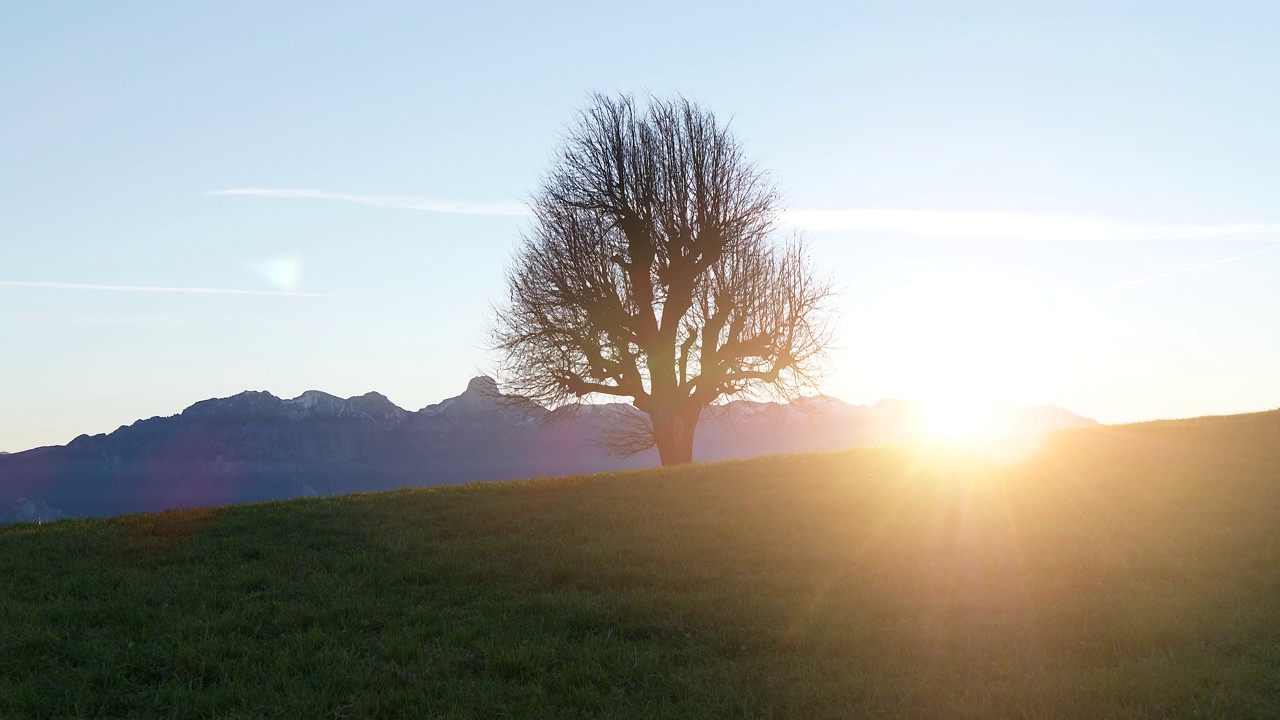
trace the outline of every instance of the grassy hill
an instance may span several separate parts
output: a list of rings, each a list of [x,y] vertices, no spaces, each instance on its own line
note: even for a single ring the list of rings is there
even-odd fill
[[[606,475],[465,486],[0,529],[0,717],[124,716],[155,717],[591,716],[640,717],[1280,717],[1280,412],[1063,432],[1013,463],[958,449],[880,448]]]

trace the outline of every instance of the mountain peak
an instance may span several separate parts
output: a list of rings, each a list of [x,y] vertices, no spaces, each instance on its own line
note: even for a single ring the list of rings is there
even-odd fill
[[[297,397],[285,401],[285,405],[294,413],[329,415],[340,415],[347,409],[347,402],[336,396],[317,390],[307,390]]]
[[[498,397],[500,394],[496,381],[491,377],[487,376],[478,376],[469,380],[466,390],[467,393],[471,393],[478,394],[485,397]]]
[[[189,417],[207,417],[211,416],[240,417],[267,414],[278,411],[283,401],[266,391],[244,391],[230,397],[209,399],[195,403],[184,410],[182,415]]]
[[[369,392],[363,395],[350,397],[346,402],[349,406],[359,412],[364,413],[372,417],[398,417],[406,414],[405,410],[396,405],[385,396],[377,392]]]
[[[306,406],[308,406],[327,401],[338,400],[337,397],[319,390],[307,390],[295,398],[288,400],[287,402],[300,404]]]

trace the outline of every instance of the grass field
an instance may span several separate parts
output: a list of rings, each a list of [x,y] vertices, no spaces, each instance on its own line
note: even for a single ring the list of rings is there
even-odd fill
[[[1065,432],[1017,463],[1003,464],[960,449],[882,448],[619,474],[465,486],[0,529],[0,716],[7,717],[812,717],[1280,717],[1280,412]]]

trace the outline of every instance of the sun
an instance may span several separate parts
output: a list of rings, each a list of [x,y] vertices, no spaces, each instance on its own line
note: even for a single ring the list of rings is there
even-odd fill
[[[990,403],[979,401],[972,398],[952,397],[927,400],[922,403],[922,413],[929,432],[934,438],[949,441],[970,443],[980,441],[989,431],[992,419],[992,408]]]
[[[1064,355],[1062,341],[1077,327],[1063,302],[1061,289],[1036,275],[999,265],[967,263],[939,263],[901,271],[900,275],[890,279],[874,303],[876,310],[867,321],[866,334],[869,344],[886,348],[874,367],[888,391],[917,402],[920,412],[919,440],[980,445],[996,439],[1006,430],[997,417],[997,405],[1028,397],[1039,397],[1051,377],[1045,370],[1055,368]]]

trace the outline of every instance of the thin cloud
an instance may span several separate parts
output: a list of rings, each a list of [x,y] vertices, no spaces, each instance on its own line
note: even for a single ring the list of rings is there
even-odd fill
[[[282,199],[309,199],[326,200],[380,207],[443,213],[499,216],[518,216],[527,215],[528,211],[522,204],[513,202],[470,202],[445,199],[426,196],[408,195],[361,194],[308,189],[291,189],[246,187],[212,191],[205,194],[215,196],[239,196]]]
[[[1256,223],[1209,225],[1160,225],[1138,224],[1103,218],[1012,212],[964,212],[852,209],[848,210],[794,210],[782,212],[781,219],[784,224],[810,230],[862,230],[931,237],[1004,239],[1038,241],[1100,241],[1198,239],[1267,235],[1280,235],[1280,223]]]
[[[1270,253],[1280,250],[1280,245],[1266,249],[1223,259],[1187,268],[1155,275],[1121,283],[1097,290],[1096,294],[1108,294],[1118,290],[1153,281],[1184,274],[1208,268]]]
[[[806,230],[857,230],[942,238],[972,238],[1041,241],[1110,241],[1232,238],[1280,234],[1280,223],[1244,223],[1209,225],[1142,224],[1104,218],[1017,212],[965,212],[870,209],[798,209],[782,211],[779,218],[784,225]],[[318,199],[380,207],[442,213],[502,216],[524,216],[530,214],[526,205],[514,202],[472,202],[425,196],[346,193],[312,189],[243,187],[208,192],[213,196],[237,196],[283,199]]]
[[[294,328],[304,325],[327,327],[324,321],[291,315],[274,315],[259,313],[233,315],[229,314],[214,315],[194,314],[145,314],[99,315],[65,314],[53,312],[19,312],[5,314],[5,321],[14,321],[32,327],[200,327],[221,325],[267,327],[276,327],[284,325]]]
[[[341,298],[349,296],[332,294],[250,290],[219,288],[149,286],[84,283],[75,283],[36,281],[16,281],[0,280],[0,287],[94,291],[149,293],[163,293],[221,295],[268,296],[323,298]]]

